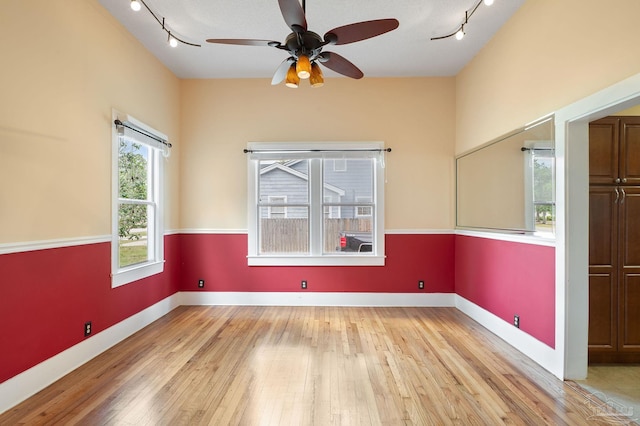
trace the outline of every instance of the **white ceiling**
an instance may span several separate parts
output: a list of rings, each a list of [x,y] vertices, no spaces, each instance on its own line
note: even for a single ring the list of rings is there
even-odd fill
[[[492,7],[481,4],[465,26],[466,37],[460,41],[453,38],[431,41],[430,38],[453,33],[465,20],[465,11],[470,11],[480,0],[306,0],[306,14],[309,30],[322,35],[333,28],[356,22],[395,17],[400,23],[398,29],[374,38],[346,45],[324,47],[326,51],[333,51],[343,56],[360,68],[367,77],[454,76],[464,67],[526,0],[496,0]],[[209,44],[204,41],[209,38],[243,38],[283,41],[291,31],[284,22],[277,0],[145,0],[150,9],[160,18],[164,17],[166,27],[179,38],[202,46],[194,47],[180,44],[175,48],[168,47],[167,36],[161,26],[145,8],[135,13],[130,7],[130,0],[98,0],[136,38],[179,78],[271,78],[279,64],[288,56],[286,52],[272,47]],[[324,68],[325,75],[330,77],[338,75]]]

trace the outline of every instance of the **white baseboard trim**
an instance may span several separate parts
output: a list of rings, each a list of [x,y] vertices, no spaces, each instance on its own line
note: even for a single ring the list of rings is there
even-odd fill
[[[179,292],[171,296],[70,348],[15,376],[0,384],[0,414],[28,398],[62,377],[181,305],[228,305],[251,306],[340,306],[385,307],[455,307],[507,342],[560,379],[564,377],[562,354],[491,313],[460,296],[453,293],[402,293],[280,292]]]
[[[455,295],[455,307],[462,312],[502,339],[560,379],[564,379],[563,365],[564,365],[562,354],[557,350],[550,347],[483,308],[458,295]]]
[[[179,294],[174,294],[157,303],[60,353],[21,373],[0,384],[0,414],[28,398],[80,366],[143,328],[179,306]]]
[[[451,293],[361,293],[339,292],[180,292],[180,305],[233,305],[256,306],[363,306],[372,307],[376,306],[401,307],[455,307],[455,295]]]

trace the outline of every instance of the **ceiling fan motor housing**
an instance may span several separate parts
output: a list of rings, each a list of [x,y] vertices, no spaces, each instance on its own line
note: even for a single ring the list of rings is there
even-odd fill
[[[285,41],[285,46],[292,56],[297,57],[301,54],[306,54],[312,61],[321,52],[322,48],[325,44],[320,36],[316,33],[308,31],[298,33],[294,32],[290,34],[287,37]]]

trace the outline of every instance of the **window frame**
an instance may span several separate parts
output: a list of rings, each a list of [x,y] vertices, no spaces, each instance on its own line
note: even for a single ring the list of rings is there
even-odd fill
[[[247,202],[248,214],[248,248],[247,261],[249,266],[382,266],[385,262],[384,207],[384,142],[313,142],[309,143],[251,142],[247,146],[248,192]],[[259,183],[259,160],[266,159],[253,151],[275,151],[288,152],[279,159],[302,158],[309,158],[309,196],[310,254],[259,254],[259,205],[258,201]],[[351,158],[374,158],[372,213],[373,225],[372,229],[374,248],[370,253],[323,253],[323,237],[324,205],[322,160],[344,157],[346,155]],[[305,149],[309,153],[299,153]]]
[[[136,142],[147,146],[149,154],[148,159],[148,177],[147,200],[123,199],[119,198],[119,156],[120,134],[115,124],[112,128],[112,212],[111,271],[111,286],[114,288],[131,283],[150,276],[164,272],[164,250],[163,197],[164,165],[162,159],[162,149],[157,144],[147,143],[141,138],[134,138]],[[148,226],[147,243],[148,251],[148,261],[122,267],[119,264],[120,257],[119,242],[119,208],[121,204],[134,204],[147,205],[153,213],[147,216]],[[118,119],[123,122],[136,127],[163,140],[169,140],[165,135],[149,126],[130,116],[114,111],[112,115],[113,120]]]

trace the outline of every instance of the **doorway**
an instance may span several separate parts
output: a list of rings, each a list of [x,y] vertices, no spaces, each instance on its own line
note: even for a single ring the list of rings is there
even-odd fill
[[[558,226],[556,255],[558,331],[562,336],[564,359],[564,379],[583,380],[587,377],[588,354],[588,214],[589,203],[588,194],[589,185],[588,154],[588,138],[590,122],[629,108],[640,103],[640,73],[559,110],[556,114],[556,132],[559,163],[557,190],[559,203],[558,208]]]

